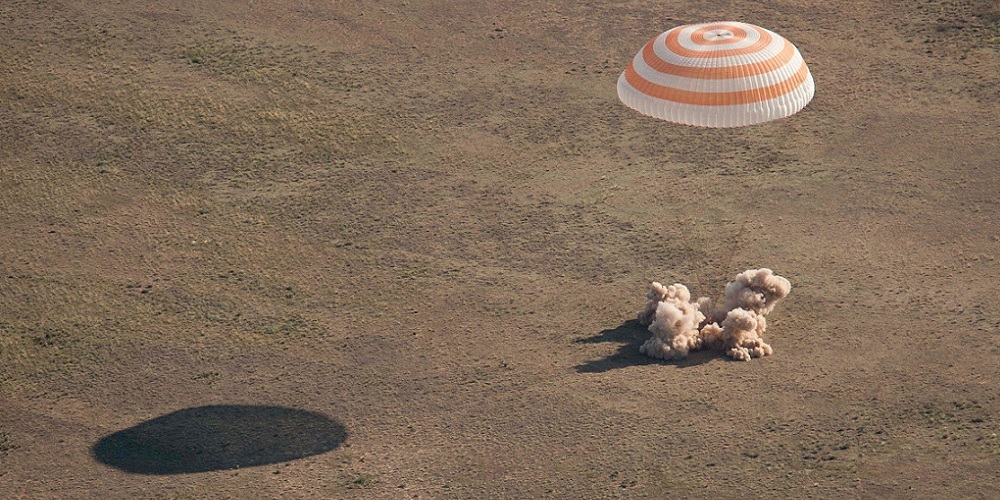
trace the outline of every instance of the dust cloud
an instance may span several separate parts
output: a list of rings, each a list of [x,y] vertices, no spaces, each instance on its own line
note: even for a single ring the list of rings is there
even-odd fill
[[[700,297],[692,302],[690,290],[681,283],[666,286],[654,281],[647,295],[644,309],[638,313],[638,321],[647,326],[652,335],[640,348],[640,352],[654,358],[672,360],[685,358],[692,351],[704,349],[723,351],[733,359],[746,361],[773,354],[773,349],[761,338],[766,330],[766,315],[772,311],[777,303],[790,293],[791,285],[787,279],[773,273],[771,269],[763,268],[744,271],[725,286],[721,303],[713,308],[713,301],[707,297]]]

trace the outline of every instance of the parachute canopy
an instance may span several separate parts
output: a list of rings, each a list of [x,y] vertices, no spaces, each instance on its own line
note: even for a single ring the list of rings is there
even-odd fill
[[[801,110],[813,97],[815,90],[814,81],[799,51],[786,39],[771,31],[751,24],[736,22],[715,22],[678,26],[663,33],[649,41],[636,55],[621,75],[617,85],[618,97],[629,107],[646,115],[677,123],[706,127],[737,127],[760,123],[789,116]]]

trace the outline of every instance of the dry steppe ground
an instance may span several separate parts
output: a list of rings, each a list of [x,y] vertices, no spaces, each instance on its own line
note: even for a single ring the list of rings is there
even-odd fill
[[[1000,137],[1000,6],[993,0],[566,1],[299,0],[273,1],[3,0],[0,4],[0,498],[992,498],[1000,487]],[[732,131],[683,127],[644,117],[618,103],[614,83],[627,62],[650,37],[679,24],[736,19],[773,29],[800,48],[817,82],[817,96],[803,112],[779,121]],[[738,271],[766,266],[793,282],[792,294],[768,317],[773,356],[744,363],[706,352],[680,362],[655,362],[637,353],[648,333],[633,322],[650,281],[684,282],[697,294],[716,295]]]

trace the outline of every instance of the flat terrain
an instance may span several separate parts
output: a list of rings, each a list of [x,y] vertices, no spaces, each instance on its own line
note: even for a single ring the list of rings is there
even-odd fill
[[[1000,7],[992,0],[882,0],[445,2],[426,0],[272,1],[3,0],[0,4],[0,498],[992,498],[1000,487]],[[788,119],[727,131],[682,127],[642,116],[619,103],[614,83],[643,43],[675,25],[715,20],[745,21],[772,29],[798,46],[816,79],[817,94],[807,108]],[[633,321],[651,280],[686,283],[695,294],[716,295],[739,271],[766,266],[792,281],[792,293],[768,318],[773,356],[744,363],[704,352],[680,362],[658,362],[637,353],[648,333]]]

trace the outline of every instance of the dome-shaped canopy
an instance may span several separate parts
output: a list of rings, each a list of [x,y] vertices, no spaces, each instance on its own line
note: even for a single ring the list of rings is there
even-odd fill
[[[649,41],[637,54],[619,78],[617,87],[619,98],[629,107],[647,115],[677,123],[707,127],[736,127],[760,123],[789,116],[801,110],[813,97],[815,90],[814,81],[799,51],[788,40],[769,30],[745,23],[731,21],[679,26],[663,33]]]

